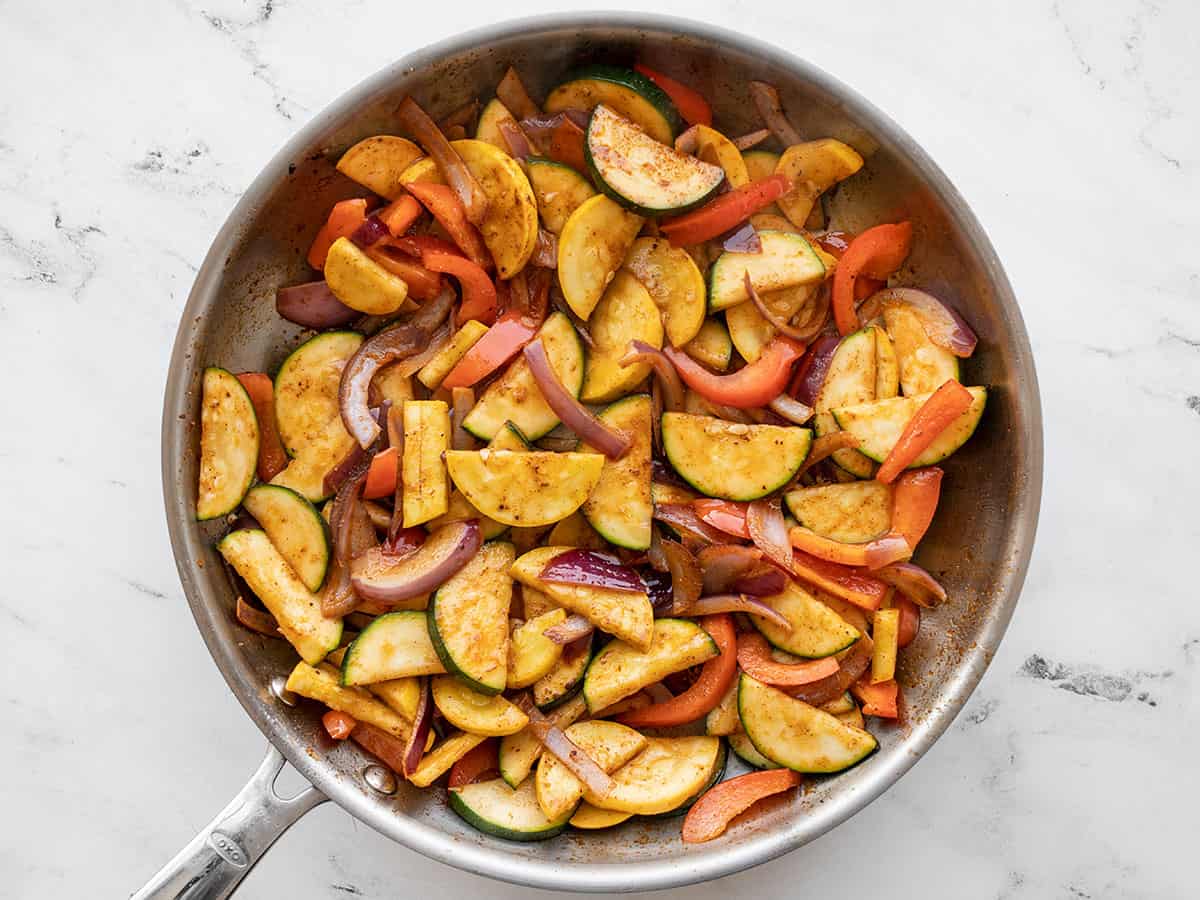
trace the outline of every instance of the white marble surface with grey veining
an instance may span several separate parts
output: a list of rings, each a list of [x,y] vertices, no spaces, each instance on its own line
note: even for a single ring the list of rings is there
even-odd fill
[[[1013,0],[1003,5],[941,2],[814,4],[659,0],[652,8],[726,25],[788,47],[845,80],[897,119],[947,171],[987,227],[1015,285],[1036,353],[1045,408],[1046,470],[1043,515],[1026,589],[1006,639],[968,708],[934,749],[881,801],[805,849],[732,879],[674,892],[679,897],[895,896],[1013,898],[1194,897],[1200,677],[1200,597],[1194,572],[1200,537],[1200,262],[1200,7],[1182,0]],[[6,637],[0,748],[0,897],[121,897],[134,890],[242,785],[264,745],[211,663],[184,602],[164,529],[158,469],[160,404],[171,339],[199,260],[239,194],[284,140],[339,93],[408,50],[504,15],[557,10],[539,0],[506,11],[487,4],[204,0],[0,3],[0,459],[1,633]],[[366,898],[412,894],[514,898],[526,892],[426,862],[326,804],[294,827],[244,883],[241,897]]]

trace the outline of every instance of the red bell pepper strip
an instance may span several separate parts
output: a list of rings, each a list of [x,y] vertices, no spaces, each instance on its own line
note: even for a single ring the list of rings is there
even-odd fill
[[[930,396],[908,423],[876,474],[876,480],[886,484],[892,482],[916,459],[927,449],[940,434],[970,408],[973,398],[969,391],[954,379],[949,379]]]
[[[443,289],[443,280],[440,275],[417,263],[407,259],[402,259],[388,252],[387,247],[392,245],[389,241],[378,247],[372,247],[366,251],[367,255],[386,270],[403,279],[408,286],[410,296],[418,300],[433,300]]]
[[[375,455],[371,462],[366,478],[363,493],[363,499],[376,499],[392,495],[396,490],[398,463],[398,449],[393,446]]]
[[[449,274],[458,280],[462,294],[462,300],[457,313],[456,321],[459,326],[472,318],[487,324],[495,323],[497,311],[497,292],[494,284],[486,271],[470,260],[458,255],[436,250],[425,250],[421,256],[423,264],[432,271]]]
[[[888,590],[888,585],[876,578],[858,570],[826,561],[796,549],[793,554],[793,573],[796,577],[868,611],[873,611],[880,606]]]
[[[914,640],[919,630],[921,617],[920,608],[916,603],[904,595],[896,594],[893,601],[893,605],[900,610],[900,615],[897,647],[902,649]]]
[[[683,119],[690,125],[701,124],[711,126],[713,120],[711,107],[701,93],[682,83],[642,64],[638,63],[634,65],[635,70],[653,82],[668,95]]]
[[[896,224],[886,224],[873,227],[856,236],[842,255],[834,272],[832,291],[832,304],[836,326],[843,336],[858,330],[860,326],[855,299],[857,280],[862,276],[878,279],[885,278],[901,266],[911,249],[913,227],[910,221]]]
[[[330,737],[339,741],[347,739],[353,731],[357,724],[356,720],[348,714],[337,710],[329,710],[322,717],[322,723]]]
[[[412,195],[403,194],[376,214],[387,227],[390,234],[395,237],[405,234],[419,217],[422,211],[422,207]]]
[[[699,843],[714,839],[724,833],[730,822],[758,801],[798,786],[802,783],[802,775],[789,769],[778,768],[749,773],[720,782],[705,793],[690,808],[682,826],[682,840],[686,843]]]
[[[769,205],[791,190],[791,183],[785,176],[776,174],[723,194],[697,209],[661,223],[660,229],[670,240],[673,246],[692,246],[726,233],[749,218],[752,214]]]
[[[467,257],[479,267],[486,269],[492,266],[491,256],[478,229],[469,221],[465,208],[452,188],[443,184],[414,182],[406,185],[406,189],[424,205]]]
[[[931,524],[939,501],[943,470],[937,467],[929,467],[906,471],[895,481],[891,519],[891,532],[902,534],[914,550]]]
[[[276,423],[272,380],[265,373],[252,372],[239,374],[237,378],[249,395],[257,417],[259,434],[259,447],[257,465],[257,474],[260,481],[268,482],[288,465],[288,457],[282,445]]]
[[[766,405],[782,392],[788,381],[793,363],[803,355],[804,347],[785,337],[776,336],[763,351],[758,360],[729,375],[714,375],[682,350],[669,346],[664,346],[663,351],[675,366],[684,382],[692,389],[709,401],[738,408],[753,408]]]
[[[669,700],[625,713],[616,720],[631,727],[670,727],[694,721],[705,715],[719,704],[737,674],[737,652],[735,631],[731,614],[704,616],[700,621],[701,626],[708,632],[718,647],[719,655],[705,662],[697,679],[687,690]]]
[[[537,328],[520,313],[506,313],[473,345],[442,382],[442,388],[449,390],[455,387],[469,387],[489,375],[522,350],[535,336]]]
[[[551,159],[571,167],[582,173],[587,173],[587,166],[584,147],[585,131],[564,115],[551,131],[547,153]]]
[[[747,503],[704,498],[693,501],[693,507],[701,520],[715,528],[728,534],[745,539],[751,538],[746,519]]]
[[[453,790],[474,783],[483,775],[491,771],[498,770],[498,749],[499,743],[496,738],[489,738],[476,746],[452,765],[449,773],[448,788]]]
[[[763,636],[755,632],[745,632],[738,638],[737,657],[741,669],[752,677],[764,683],[781,687],[794,687],[808,684],[836,674],[840,668],[839,662],[833,656],[792,664],[779,663],[771,655],[771,647]]]
[[[869,670],[861,679],[851,686],[850,691],[862,704],[862,714],[885,718],[899,718],[899,685],[894,679],[876,684],[871,683]]]
[[[335,203],[326,221],[317,234],[308,252],[307,261],[312,268],[322,270],[330,247],[339,238],[344,237],[349,238],[365,220],[368,210],[368,201],[363,198],[354,198]]]

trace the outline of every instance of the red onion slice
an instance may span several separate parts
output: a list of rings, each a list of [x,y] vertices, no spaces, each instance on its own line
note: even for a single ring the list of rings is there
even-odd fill
[[[405,97],[398,108],[397,115],[401,126],[411,134],[433,159],[439,170],[460,200],[471,223],[478,226],[486,216],[488,203],[486,196],[460,156],[430,117],[411,97]]]
[[[553,642],[560,645],[567,645],[591,634],[594,630],[594,626],[586,617],[573,613],[562,622],[543,631],[544,636]]]
[[[435,332],[430,336],[428,345],[421,352],[392,364],[395,368],[397,376],[406,377],[414,374],[422,368],[449,343],[452,336],[451,324],[447,321]]]
[[[771,133],[769,129],[758,129],[734,139],[733,143],[739,151],[745,151],[751,149],[764,141],[770,137]]]
[[[722,247],[725,251],[752,254],[760,254],[762,250],[762,243],[757,231],[751,222],[746,221],[725,234],[720,240]]]
[[[793,326],[784,317],[779,315],[767,305],[752,283],[748,270],[744,275],[744,283],[750,299],[762,317],[778,332],[799,342],[807,344],[825,324],[821,321],[804,328]]]
[[[706,595],[730,593],[755,593],[748,591],[734,591],[734,586],[738,581],[764,567],[763,554],[758,548],[736,544],[723,544],[703,548],[696,556],[702,572],[703,593]]]
[[[840,340],[836,335],[826,334],[819,337],[810,345],[800,363],[797,375],[792,384],[790,392],[796,399],[809,406],[815,406],[834,354]]]
[[[889,565],[906,561],[912,556],[912,549],[905,538],[898,534],[888,534],[869,543],[864,551],[867,568],[874,571]]]
[[[788,580],[787,576],[777,568],[771,567],[739,578],[733,583],[733,592],[760,597],[767,596],[773,596],[780,593],[786,588]]]
[[[455,293],[447,288],[436,298],[423,305],[411,318],[399,325],[380,332],[363,343],[347,363],[343,370],[339,387],[339,403],[342,420],[347,430],[363,449],[370,447],[380,433],[380,427],[370,412],[368,404],[370,384],[374,376],[383,366],[411,356],[423,350],[430,340],[432,334],[449,313],[455,300]]]
[[[376,214],[370,214],[350,236],[350,240],[362,249],[368,249],[383,240],[392,237],[390,230],[380,217]]]
[[[873,572],[875,577],[893,586],[903,594],[921,606],[928,608],[936,607],[947,600],[947,591],[928,571],[911,562],[901,562],[887,565]]]
[[[656,504],[654,510],[654,518],[667,524],[677,531],[706,545],[731,543],[733,539],[728,535],[702,521],[690,503],[669,503],[665,504]]]
[[[543,228],[539,228],[534,251],[530,259],[530,263],[535,266],[548,269],[556,269],[558,250],[557,236]]]
[[[507,70],[495,89],[496,95],[508,110],[519,119],[523,119],[540,115],[540,109],[530,96],[519,75],[511,65]]]
[[[276,310],[280,316],[303,327],[319,330],[347,325],[360,317],[361,313],[346,306],[333,294],[325,281],[316,281],[303,284],[280,288],[276,293]]]
[[[873,643],[870,637],[864,634],[849,648],[836,656],[840,666],[838,672],[826,678],[794,688],[789,688],[787,693],[796,698],[815,706],[827,703],[839,697],[862,676],[870,663],[873,652]]]
[[[635,571],[604,554],[588,550],[572,549],[556,555],[545,566],[539,574],[540,579],[548,582],[595,587],[634,593],[645,593],[645,585]]]
[[[277,638],[281,636],[275,619],[270,613],[251,606],[240,594],[236,601],[236,617],[239,623],[250,630],[268,637],[273,637]]]
[[[768,408],[777,415],[791,423],[798,425],[804,425],[811,419],[814,414],[813,408],[785,394],[781,394],[768,404]]]
[[[498,123],[498,128],[508,148],[510,155],[519,160],[524,160],[534,155],[528,137],[517,122],[510,118],[504,117]]]
[[[691,155],[695,155],[698,149],[699,131],[699,125],[692,125],[680,134],[674,141],[674,149],[678,152]]]
[[[648,596],[650,600],[653,613],[656,618],[670,615],[674,601],[673,589],[671,577],[668,572],[651,569],[640,572],[641,576],[646,585]]]
[[[472,450],[476,446],[474,437],[462,426],[465,419],[475,404],[475,397],[474,390],[469,387],[454,387],[451,391],[453,415],[452,450]]]
[[[689,608],[700,596],[703,585],[703,579],[700,567],[694,555],[681,543],[670,540],[662,540],[661,547],[671,577],[673,601],[672,608],[674,614],[681,614],[680,611]]]
[[[531,729],[548,753],[555,757],[597,797],[604,797],[612,790],[613,780],[579,747],[566,736],[564,731],[537,709],[529,695],[525,692],[516,703],[529,718]]]
[[[663,406],[668,411],[683,411],[685,401],[683,384],[673,363],[661,350],[639,340],[632,340],[627,351],[620,361],[621,366],[627,366],[639,362],[643,362],[651,366],[663,391]]]
[[[628,436],[607,426],[581,404],[563,385],[551,367],[542,340],[538,338],[526,345],[522,351],[528,363],[532,374],[546,402],[565,425],[575,432],[582,441],[599,450],[611,459],[619,459],[628,449],[631,442]]]
[[[776,497],[752,501],[747,508],[746,521],[752,541],[763,552],[766,557],[786,571],[790,571],[792,562],[792,551],[787,527],[782,514],[781,501]]]
[[[482,542],[477,519],[444,525],[436,531],[414,552],[387,565],[379,565],[381,560],[372,560],[370,554],[356,558],[350,565],[353,588],[364,599],[387,602],[396,602],[428,593],[438,587],[464,566],[476,553]]]
[[[786,146],[804,142],[803,138],[787,118],[783,110],[778,90],[773,85],[759,81],[749,81],[749,87],[753,101],[769,130]]]
[[[787,631],[792,631],[792,624],[776,610],[758,599],[740,594],[721,594],[701,598],[693,602],[686,610],[676,611],[676,615],[695,617],[725,613],[741,612],[767,619]]]
[[[412,730],[404,749],[401,774],[407,778],[417,771],[425,748],[432,723],[432,711],[431,692],[429,678],[421,679],[421,691],[414,717]]]
[[[871,300],[884,310],[891,306],[907,306],[917,315],[930,341],[963,359],[972,355],[978,343],[978,337],[957,311],[926,291],[909,288],[891,288],[877,292]]]

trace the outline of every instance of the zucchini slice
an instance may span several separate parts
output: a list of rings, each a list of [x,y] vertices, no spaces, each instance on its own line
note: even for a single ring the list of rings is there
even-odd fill
[[[652,814],[650,818],[673,818],[683,815],[711,788],[723,779],[728,757],[723,741],[718,738],[718,758],[707,781],[693,794],[685,799],[683,803],[668,811],[661,813]]]
[[[446,465],[455,484],[473,506],[485,515],[502,524],[526,527],[546,526],[563,519],[581,506],[600,480],[605,457],[597,453],[574,453],[498,451],[486,449],[478,451],[445,451]]]
[[[432,678],[432,695],[434,703],[450,723],[465,732],[488,736],[500,736],[514,734],[528,725],[528,717],[516,706],[501,696],[484,694],[473,690],[456,677],[449,675]]]
[[[861,453],[878,462],[885,460],[910,420],[931,395],[898,397],[834,409],[833,413],[839,426],[859,439]],[[972,405],[953,423],[940,434],[933,442],[908,468],[915,468],[932,465],[950,456],[970,438],[978,426],[986,405],[987,389],[983,387],[971,387]]]
[[[780,155],[774,152],[757,149],[753,149],[744,152],[742,156],[751,182],[762,180],[774,174]],[[760,210],[759,215],[775,215],[782,218],[782,213],[777,204],[773,203]],[[785,220],[787,227],[779,230],[788,230],[792,228],[791,223]]]
[[[408,299],[408,285],[403,279],[384,268],[347,237],[339,237],[329,248],[323,271],[329,289],[344,305],[367,315],[389,315],[404,308]]]
[[[588,522],[581,512],[576,512],[556,523],[544,540],[547,545],[563,545],[582,549],[607,550],[605,541]],[[601,488],[599,484],[593,491],[593,496]],[[601,485],[606,477],[602,469]],[[605,462],[605,471],[609,462]]]
[[[560,834],[566,827],[574,809],[568,810],[566,814],[555,820],[548,819],[538,804],[534,784],[530,781],[515,790],[498,778],[453,789],[448,792],[450,807],[471,826],[486,834],[511,841],[527,842],[545,840]]]
[[[410,401],[405,402],[403,410],[404,443],[401,469],[404,528],[411,527],[425,523],[444,514],[448,508],[449,485],[443,457],[448,449],[451,428],[448,404],[442,401]]]
[[[829,656],[844,650],[860,638],[860,632],[804,588],[790,580],[780,594],[759,598],[780,613],[793,626],[790,632],[771,621],[755,616],[750,617],[753,624],[774,647],[800,657],[817,658]]]
[[[221,368],[211,367],[204,370],[202,391],[199,475],[195,518],[202,521],[218,517],[233,511],[243,499],[255,476],[259,446],[259,426],[252,402],[246,390],[234,375]]]
[[[505,688],[507,679],[508,641],[508,613],[512,595],[512,581],[508,571],[515,558],[513,545],[503,542],[489,542],[481,547],[469,562],[436,590],[430,600],[428,614],[429,637],[442,665],[472,689],[484,694],[497,694]]]
[[[564,732],[568,739],[577,746],[605,772],[611,774],[641,752],[647,744],[647,739],[634,729],[616,722],[593,720],[570,725]],[[538,764],[535,779],[537,800],[544,814],[552,820],[577,809],[584,792],[584,784],[553,754],[543,754]]]
[[[696,336],[682,348],[691,357],[717,371],[722,372],[728,368],[732,359],[733,346],[726,323],[719,318],[707,318]]]
[[[541,580],[540,573],[551,559],[572,548],[560,546],[548,546],[533,549],[518,558],[510,571],[513,577],[525,585],[541,592],[558,605],[586,617],[597,627],[644,651],[650,648],[654,627],[653,613],[648,595],[597,587],[546,582]]]
[[[731,340],[741,356],[749,363],[757,361],[765,347],[776,334],[776,330],[761,314],[753,303],[741,303],[726,310],[725,316]],[[819,291],[819,285],[810,284],[795,286],[762,294],[762,299],[771,310],[786,320],[790,320]]]
[[[576,71],[554,89],[546,99],[543,109],[550,114],[572,108],[590,110],[602,103],[635,123],[655,140],[665,144],[671,144],[680,125],[679,115],[668,95],[649,79],[634,71],[616,66],[592,65]]]
[[[622,823],[632,818],[633,814],[614,810],[606,810],[595,807],[585,801],[581,803],[569,821],[570,825],[576,828],[586,830],[594,830],[608,828]]]
[[[568,658],[565,647],[563,653],[552,669],[533,684],[533,699],[538,708],[544,710],[552,709],[574,696],[580,689],[592,656],[592,639],[589,635],[582,651],[576,651]]]
[[[915,312],[902,305],[889,305],[884,311],[884,321],[889,335],[894,343],[899,373],[900,386],[905,396],[914,396],[933,392],[947,380],[960,378],[960,368],[958,358],[944,348],[933,343],[927,336],[924,328]]]
[[[696,338],[705,322],[706,310],[706,288],[704,278],[692,257],[684,249],[673,247],[667,239],[660,237],[641,237],[634,241],[623,263],[623,268],[632,273],[643,285],[662,314],[666,336],[672,346],[681,347]]]
[[[339,172],[375,193],[390,200],[395,200],[405,192],[399,178],[411,165],[423,156],[423,152],[418,145],[402,137],[390,135],[377,135],[360,141],[347,150],[340,158],[336,167]]]
[[[322,614],[319,598],[304,585],[263,531],[255,529],[241,529],[226,535],[217,545],[218,551],[246,582],[275,618],[280,631],[306,663],[315,665],[338,646],[342,635],[342,620],[327,618]]]
[[[537,449],[526,437],[518,427],[510,421],[506,421],[504,425],[490,441],[487,447],[492,450],[504,450],[529,451]]]
[[[491,441],[509,421],[516,426],[528,441],[538,440],[559,424],[559,419],[545,402],[522,354],[518,355],[501,376],[490,384],[463,422],[463,427],[477,438]],[[585,362],[583,345],[569,319],[560,311],[549,316],[537,334],[544,346],[552,369],[566,388],[577,397],[582,386]]]
[[[364,685],[410,676],[445,673],[445,669],[436,652],[430,639],[426,612],[409,610],[390,613],[378,617],[348,646],[342,663],[342,684],[347,685]]]
[[[449,495],[447,510],[444,514],[426,523],[425,527],[431,533],[444,525],[476,518],[479,525],[482,541],[491,541],[505,534],[508,530],[508,526],[490,519],[475,509],[461,492],[455,488]]]
[[[815,413],[814,426],[818,437],[839,430],[831,410],[836,407],[869,402],[875,399],[876,377],[876,331],[866,328],[845,336],[836,348],[814,406]],[[856,449],[843,449],[834,452],[832,459],[844,470],[860,478],[872,478],[875,466]]]
[[[589,120],[585,142],[585,157],[597,186],[619,204],[640,215],[655,217],[680,213],[701,204],[711,197],[725,179],[725,174],[721,167],[678,151],[673,147],[654,138],[632,121],[604,105],[597,105]]]
[[[585,790],[584,799],[595,807],[646,815],[657,815],[670,812],[687,803],[706,787],[723,767],[724,757],[721,739],[710,735],[673,738],[650,738],[644,750],[613,775],[613,789],[602,799]]]
[[[475,140],[489,143],[507,154],[509,150],[508,145],[498,124],[506,118],[511,119],[515,122],[515,118],[505,105],[497,98],[493,98],[483,108],[480,113],[474,136]]]
[[[243,506],[261,525],[280,553],[310,591],[317,592],[324,581],[331,553],[328,528],[322,516],[309,501],[291,489],[277,485],[261,484],[251,489],[243,499]]]
[[[758,681],[743,673],[739,681],[739,714],[746,734],[760,754],[784,767],[805,773],[831,774],[842,771],[858,763],[876,750],[878,743],[870,733],[843,723],[834,716]]]
[[[474,344],[478,342],[489,329],[487,325],[475,319],[470,319],[462,324],[448,343],[431,358],[417,373],[416,377],[423,385],[431,390],[436,390],[448,374],[466,354]],[[412,399],[411,393],[404,399]]]
[[[561,233],[570,215],[587,200],[597,193],[584,176],[568,165],[549,159],[534,157],[527,161],[528,176],[537,201],[539,214],[545,228],[556,235]]]
[[[620,640],[610,642],[592,660],[584,679],[583,694],[591,713],[602,710],[673,673],[704,662],[718,654],[718,647],[705,630],[691,620],[664,618],[655,620],[650,647],[643,652]]]
[[[750,182],[750,175],[744,158],[733,142],[720,132],[704,124],[699,124],[696,128],[697,147],[696,156],[700,159],[721,168],[730,187],[736,189],[744,186]]]
[[[705,717],[705,733],[712,736],[727,736],[737,733],[741,727],[737,712],[737,686],[735,681],[730,686],[718,704]]]
[[[542,754],[543,747],[531,729],[527,728],[520,732],[501,738],[498,757],[501,776],[512,788],[523,783]],[[548,716],[557,727],[564,729],[579,719],[587,712],[586,705],[582,697],[577,696],[562,704]]]
[[[875,399],[885,399],[897,396],[900,391],[899,368],[898,359],[894,343],[884,328],[878,325],[871,325],[871,330],[875,332],[876,369]]]
[[[593,343],[587,358],[584,383],[579,397],[583,402],[595,404],[611,402],[632,390],[651,373],[650,364],[641,362],[626,366],[619,361],[628,353],[630,341],[640,340],[658,349],[662,347],[664,332],[660,312],[642,283],[627,270],[618,270],[593,313],[589,327]]]
[[[756,425],[733,423],[707,416],[668,412],[662,416],[662,440],[665,453],[672,466],[681,477],[698,490],[710,496],[739,501],[757,499],[787,484],[799,469],[808,455],[812,437],[810,429],[791,426]]]
[[[651,542],[653,507],[651,498],[652,466],[652,404],[649,395],[639,394],[618,401],[602,411],[597,418],[609,426],[630,436],[631,444],[626,453],[617,460],[604,459],[600,479],[581,509],[588,522],[601,536],[614,545],[634,550],[647,550]],[[579,450],[594,453],[588,445],[580,443]]]
[[[825,537],[844,543],[866,543],[889,531],[891,523],[892,487],[873,480],[799,488],[789,492],[784,497],[788,509],[801,525]]]
[[[428,787],[452,767],[454,763],[488,738],[482,735],[476,735],[464,732],[457,732],[443,740],[424,754],[416,771],[409,777],[409,781],[417,787]]]
[[[563,652],[563,646],[551,640],[543,634],[546,629],[562,623],[566,617],[565,610],[556,607],[513,628],[510,638],[507,677],[507,688],[520,689],[530,686],[549,673],[560,660]]]
[[[559,286],[568,305],[575,314],[586,321],[600,300],[614,273],[621,265],[642,226],[642,218],[626,210],[605,195],[599,194],[582,203],[567,219],[559,238],[557,264]],[[522,430],[532,438],[532,433],[522,425]]]
[[[504,150],[482,140],[463,139],[450,142],[479,184],[488,201],[487,210],[479,229],[484,241],[496,264],[497,273],[501,279],[509,279],[524,267],[536,246],[537,235],[538,207],[531,186],[519,164]],[[415,181],[445,183],[433,160],[427,157],[408,169],[402,177],[405,184]]]
[[[342,686],[339,682],[339,677],[336,669],[326,664],[314,667],[302,661],[295,666],[286,683],[286,688],[297,694],[320,702],[331,708],[345,713],[374,725],[403,740],[407,740],[411,732],[410,722],[362,688]]]
[[[789,146],[780,157],[775,171],[787,176],[794,187],[776,202],[796,228],[803,228],[820,195],[837,183],[851,176],[863,167],[863,158],[850,146],[829,137]]]
[[[761,293],[774,291],[793,286],[815,284],[823,281],[826,275],[826,268],[820,257],[804,237],[796,233],[777,231],[761,231],[759,234],[762,246],[760,254],[724,251],[710,268],[708,303],[710,312],[725,309],[750,300],[744,282],[744,274],[748,272],[756,289]]]
[[[778,764],[767,758],[760,753],[746,734],[739,732],[728,736],[727,740],[732,751],[746,764],[757,769],[766,769],[781,768]]]

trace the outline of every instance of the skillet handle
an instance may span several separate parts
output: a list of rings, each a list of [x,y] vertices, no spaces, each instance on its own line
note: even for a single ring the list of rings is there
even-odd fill
[[[130,900],[218,900],[229,897],[261,857],[284,832],[309,810],[329,799],[317,789],[310,786],[295,797],[287,800],[280,798],[274,789],[274,783],[286,760],[274,746],[270,746],[261,765],[237,796],[139,891]]]

